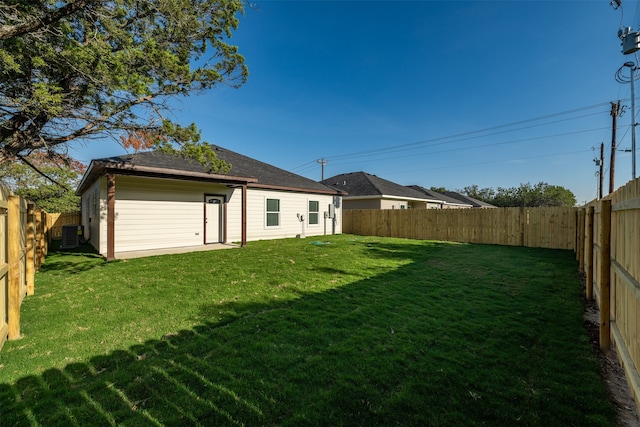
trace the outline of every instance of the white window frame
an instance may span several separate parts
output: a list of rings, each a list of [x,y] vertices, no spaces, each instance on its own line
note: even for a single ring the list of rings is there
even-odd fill
[[[281,206],[280,199],[273,198],[269,198],[265,197],[265,228],[279,228],[281,220]],[[278,211],[269,211],[269,201],[273,200],[277,201],[278,207]],[[277,225],[269,225],[269,216],[277,213]]]
[[[308,200],[307,202],[307,206],[308,210],[307,215],[308,220],[307,225],[313,227],[321,225],[320,224],[319,218],[320,220],[320,201],[318,200]],[[317,204],[316,209],[318,210],[312,211],[311,208],[311,203],[315,203]],[[312,213],[316,215],[316,222],[312,223],[311,221],[312,217]]]

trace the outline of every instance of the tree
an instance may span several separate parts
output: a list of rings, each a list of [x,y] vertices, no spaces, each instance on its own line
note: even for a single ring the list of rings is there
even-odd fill
[[[435,187],[433,186],[429,189],[432,191],[434,191],[438,193],[444,193],[448,191],[446,188],[442,187]]]
[[[43,152],[37,152],[20,162],[13,162],[0,166],[0,182],[9,188],[15,193],[32,201],[40,208],[48,212],[59,212],[64,213],[78,211],[80,207],[80,198],[73,192],[86,168],[83,164],[63,156],[48,157]]]
[[[531,185],[530,183],[522,184],[518,187],[505,188],[499,187],[495,191],[490,188],[479,190],[477,185],[468,186],[459,192],[499,207],[535,207],[558,206],[575,206],[576,202],[576,198],[572,192],[564,187],[551,185],[540,181],[537,185]]]
[[[483,188],[481,189],[476,185],[464,187],[460,192],[468,196],[482,201],[494,199],[495,195],[495,191],[491,188]]]
[[[195,125],[182,126],[169,120],[169,98],[208,90],[223,83],[237,88],[247,81],[248,70],[236,46],[230,44],[231,33],[239,26],[237,15],[244,12],[243,0],[70,0],[65,3],[55,0],[6,0],[0,6],[0,166],[37,150],[63,152],[69,142],[77,139],[90,140],[108,136],[134,143],[141,138],[155,148],[186,153],[209,166],[210,171],[224,171],[229,166],[217,160],[214,151],[200,141],[200,133]]]

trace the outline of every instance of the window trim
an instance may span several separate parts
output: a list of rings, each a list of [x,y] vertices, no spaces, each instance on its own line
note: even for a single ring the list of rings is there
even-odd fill
[[[312,227],[316,227],[320,225],[320,201],[318,200],[307,200],[307,226]],[[311,209],[311,203],[316,203],[317,205],[317,210],[313,211]],[[316,222],[313,223],[311,222],[312,214],[316,214]]]
[[[265,228],[272,229],[281,228],[281,206],[280,199],[265,197]],[[269,201],[276,200],[279,207],[277,211],[268,211],[269,205]],[[277,224],[273,225],[269,225],[269,214],[277,214]]]

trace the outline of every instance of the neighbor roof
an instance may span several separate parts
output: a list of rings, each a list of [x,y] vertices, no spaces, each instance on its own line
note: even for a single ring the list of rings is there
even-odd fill
[[[489,208],[496,208],[496,206],[490,204],[474,198],[455,192],[448,191],[443,194],[463,202],[473,205],[474,207]]]
[[[474,206],[470,203],[462,202],[462,201],[446,195],[426,188],[421,186],[414,185],[407,186],[422,193],[423,193],[429,197],[438,200],[442,201],[448,205],[467,206],[469,207]]]
[[[106,171],[113,171],[117,173],[183,179],[246,184],[251,187],[333,194],[339,194],[338,191],[323,184],[218,146],[212,145],[218,157],[231,165],[231,171],[225,174],[209,173],[203,165],[196,161],[177,155],[168,154],[158,151],[141,152],[133,154],[92,160],[92,161],[76,192],[80,194],[98,177]]]
[[[374,197],[391,196],[413,199],[426,200],[425,194],[408,187],[386,180],[365,172],[354,172],[337,175],[326,179],[320,182],[331,187],[348,193],[347,197],[355,197],[370,196]]]

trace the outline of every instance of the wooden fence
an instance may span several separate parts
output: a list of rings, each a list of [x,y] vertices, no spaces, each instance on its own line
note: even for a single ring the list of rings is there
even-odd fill
[[[601,200],[592,201],[581,209],[578,216],[578,236],[579,245],[577,253],[581,272],[585,273],[586,285],[585,291],[587,299],[595,298],[600,310],[600,347],[607,353],[613,344],[623,367],[637,406],[640,407],[640,377],[638,373],[640,366],[640,179],[637,179]]]
[[[420,209],[398,210],[343,210],[343,232],[351,234],[460,242],[548,248],[574,250],[576,240],[576,218],[577,208],[552,207],[548,208],[508,208],[486,209]]]
[[[7,339],[11,340],[20,338],[20,307],[25,296],[34,294],[34,275],[44,261],[52,238],[62,234],[58,230],[65,224],[76,224],[80,221],[79,214],[66,215],[54,214],[48,214],[37,208],[34,204],[12,193],[0,185],[0,350]]]
[[[48,230],[48,234],[49,242],[52,240],[58,240],[62,238],[62,229],[64,225],[79,225],[81,220],[80,212],[75,212],[71,213],[46,213],[46,229]]]
[[[600,348],[607,353],[614,345],[623,367],[636,404],[640,409],[640,177],[601,200],[595,200],[580,208],[523,208],[448,210],[343,210],[343,232],[353,234],[509,245],[575,250],[580,270],[585,276],[585,295],[587,299],[595,299],[600,311]]]

